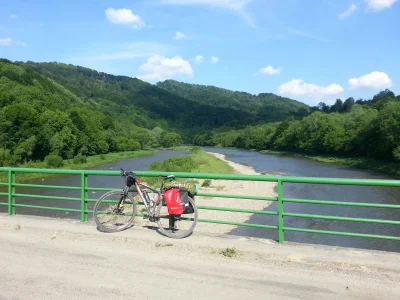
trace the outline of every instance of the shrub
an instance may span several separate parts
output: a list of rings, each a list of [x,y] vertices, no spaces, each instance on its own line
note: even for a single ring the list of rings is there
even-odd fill
[[[209,187],[211,184],[211,180],[210,179],[206,179],[202,184],[201,186],[204,187]]]
[[[55,154],[51,154],[47,156],[46,156],[45,160],[47,167],[54,168],[58,168],[63,166],[64,165],[64,161],[63,161],[62,157],[59,156]]]
[[[86,156],[82,155],[83,154],[78,154],[78,155],[74,157],[73,162],[74,164],[78,164],[87,163],[87,159]]]

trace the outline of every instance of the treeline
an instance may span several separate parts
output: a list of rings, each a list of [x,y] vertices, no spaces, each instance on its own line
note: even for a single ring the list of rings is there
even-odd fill
[[[378,159],[393,160],[400,160],[400,97],[395,95],[390,91],[386,90],[378,94],[371,100],[360,103],[353,103],[348,111],[338,111],[326,113],[322,111],[316,111],[307,117],[299,121],[287,121],[259,126],[249,126],[242,130],[235,130],[223,132],[217,130],[204,132],[196,136],[194,140],[195,145],[208,146],[237,147],[247,149],[270,150],[281,150],[314,154],[331,154],[341,156],[366,156]]]
[[[165,80],[167,81],[157,83],[157,87],[184,98],[199,103],[221,108],[230,109],[241,112],[240,120],[249,115],[252,117],[247,120],[247,124],[253,124],[257,123],[261,124],[271,122],[282,121],[288,119],[301,119],[310,114],[310,107],[303,103],[295,100],[279,96],[272,93],[262,93],[255,95],[248,93],[229,90],[213,86],[193,84],[184,83],[173,80]]]
[[[150,129],[142,128],[134,124],[129,115],[113,111],[106,113],[99,109],[97,104],[80,97],[51,80],[44,77],[32,70],[5,60],[0,60],[0,166],[15,166],[30,161],[41,161],[50,155],[56,161],[54,157],[69,159],[76,157],[80,158],[91,155],[113,152],[135,150],[161,146],[168,147],[181,144],[182,140],[180,135],[174,132],[165,131],[157,126]]]

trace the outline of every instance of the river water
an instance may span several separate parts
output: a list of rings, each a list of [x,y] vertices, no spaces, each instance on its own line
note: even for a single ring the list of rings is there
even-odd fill
[[[308,159],[296,157],[262,154],[257,152],[231,149],[209,148],[203,148],[207,151],[225,154],[229,160],[253,167],[259,172],[292,176],[357,178],[380,179],[390,179],[389,177],[376,173],[340,165],[318,162]],[[304,184],[294,184],[284,183],[284,196],[290,198],[378,203],[395,204],[400,204],[400,188],[380,187],[362,187]],[[294,232],[285,232],[285,240],[294,242],[309,243],[382,250],[400,252],[400,241],[394,241]],[[393,210],[377,208],[349,207],[292,203],[285,203],[285,212],[354,217],[395,220],[400,220],[400,210]],[[399,227],[395,225],[373,224],[338,221],[331,221],[285,217],[285,226],[311,229],[352,232],[400,236]],[[106,170],[119,170],[119,168],[141,171],[147,170],[154,161],[160,161],[173,157],[190,154],[185,151],[176,151],[164,150],[152,155],[110,163],[93,169]],[[56,201],[41,199],[16,197],[16,203],[80,209],[80,202],[64,201]],[[80,197],[80,191],[17,187],[17,193],[21,193],[52,196]],[[277,241],[277,231],[265,229],[244,227],[232,230],[231,234],[235,235],[273,239]],[[123,182],[122,177],[89,176],[89,187],[123,188]],[[61,176],[36,180],[31,183],[49,185],[80,186],[80,176]],[[80,214],[17,207],[17,213],[64,218],[79,218]],[[250,218],[249,223],[277,225],[277,216],[254,215]],[[96,199],[103,193],[90,191],[89,198]],[[277,204],[273,203],[267,210],[277,211]],[[0,202],[7,202],[6,196],[0,196]],[[6,206],[0,206],[0,212],[6,212]],[[94,205],[90,204],[89,209]]]
[[[204,148],[207,151],[224,154],[231,161],[254,167],[256,171],[272,174],[282,174],[290,176],[376,179],[394,179],[377,173],[336,164],[319,162],[304,158],[263,154],[253,151],[213,148]],[[323,185],[309,184],[294,184],[284,183],[284,197],[303,199],[341,201],[392,204],[400,204],[400,188]],[[350,217],[395,220],[400,220],[400,210],[377,208],[354,207],[292,203],[285,203],[283,208],[286,212]],[[351,232],[396,236],[400,237],[400,229],[398,225],[375,224],[339,221],[327,221],[319,219],[307,219],[291,217],[284,217],[285,226],[310,229]],[[289,241],[381,250],[400,252],[400,241],[396,241],[327,235],[323,234],[292,232],[285,232],[285,240]],[[277,231],[255,228],[242,227],[232,231],[232,234],[236,235],[277,239]],[[251,223],[277,225],[277,216],[253,215],[249,221]],[[273,203],[267,210],[277,211],[277,203]]]

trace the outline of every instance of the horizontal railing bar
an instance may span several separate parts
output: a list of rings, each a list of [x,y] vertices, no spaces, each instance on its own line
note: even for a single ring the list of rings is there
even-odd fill
[[[4,203],[0,202],[0,205],[7,206],[8,206],[8,203]]]
[[[106,191],[121,190],[122,192],[123,188],[99,188],[91,187],[87,187],[87,190],[90,191]]]
[[[380,208],[391,208],[400,209],[400,205],[386,204],[365,203],[352,202],[336,201],[318,200],[298,199],[287,198],[283,198],[283,201],[286,202],[300,203],[311,204],[334,205],[345,206],[369,207]]]
[[[224,194],[206,193],[197,193],[196,196],[206,197],[210,197],[229,198],[241,199],[252,200],[256,200],[273,201],[277,201],[277,198],[273,197],[252,196],[244,195],[236,195]]]
[[[309,214],[289,213],[285,213],[284,211],[283,216],[294,217],[304,218],[319,219],[331,220],[348,221],[355,222],[374,223],[383,224],[400,225],[400,221],[388,220],[372,219],[362,218],[342,217],[335,216],[319,215]]]
[[[210,223],[221,224],[231,225],[247,227],[253,227],[269,229],[273,229],[277,230],[278,228],[278,226],[269,225],[255,224],[248,223],[234,222],[217,220],[207,219],[198,219],[198,222]]]
[[[25,187],[42,188],[59,189],[77,190],[81,190],[81,187],[77,187],[63,186],[43,185],[31,184],[18,184],[16,183],[12,185],[16,187]]]
[[[7,192],[0,192],[0,195],[7,196],[10,194]]]
[[[266,211],[255,210],[245,209],[235,208],[223,207],[205,206],[197,206],[198,209],[209,210],[223,211],[234,212],[250,213],[257,214],[274,215],[278,215],[278,212]]]
[[[5,183],[1,182],[0,185],[1,186],[8,186],[9,184],[10,183]]]
[[[346,185],[380,186],[387,186],[400,187],[400,180],[368,179],[341,178],[307,177],[281,176],[248,175],[232,174],[191,173],[187,172],[163,172],[141,171],[134,172],[139,176],[152,177],[165,176],[173,174],[177,178],[187,178],[210,179],[239,180],[276,182],[280,181],[284,182],[297,183],[323,184]],[[55,174],[78,175],[84,174],[89,175],[114,176],[120,176],[120,171],[84,170],[49,169],[21,168],[13,168],[1,167],[0,171],[10,171],[18,173],[34,173]]]
[[[372,238],[382,239],[395,240],[400,240],[400,237],[390,236],[376,235],[368,234],[354,233],[346,232],[328,231],[311,229],[307,229],[288,227],[287,227],[282,228],[286,231],[304,232],[309,233],[329,234],[330,235],[351,236],[355,237]]]
[[[34,205],[18,204],[14,204],[13,206],[17,207],[34,208],[40,209],[53,210],[69,212],[76,212],[80,213],[81,211],[80,209],[76,209],[62,208],[55,207],[39,206]]]
[[[19,194],[15,193],[17,194],[11,194],[16,197],[34,198],[46,199],[53,200],[58,200],[75,201],[81,201],[81,198],[64,197],[54,196],[48,196],[25,194]]]

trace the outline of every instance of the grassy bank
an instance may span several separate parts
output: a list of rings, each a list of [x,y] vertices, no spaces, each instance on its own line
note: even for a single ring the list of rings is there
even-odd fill
[[[64,160],[63,166],[58,169],[87,169],[104,165],[105,164],[117,161],[124,159],[134,158],[142,156],[154,154],[158,150],[154,150],[145,150],[122,152],[113,153],[91,156],[87,157],[85,162],[79,163],[75,163],[72,159],[68,160]],[[17,175],[17,182],[21,183],[40,178],[40,179],[58,176],[52,174],[28,174],[22,173]],[[18,167],[25,168],[48,168],[45,162],[29,162]],[[8,180],[7,175],[3,172],[0,176],[0,182],[7,182]],[[57,175],[62,176],[64,175]]]
[[[369,158],[363,157],[359,157],[349,158],[333,156],[321,155],[309,155],[291,152],[286,151],[282,151],[262,150],[261,153],[280,155],[287,155],[308,158],[317,161],[329,163],[334,163],[348,166],[363,169],[380,172],[380,173],[400,178],[400,163],[385,161],[377,160]]]
[[[225,162],[202,150],[201,151],[198,147],[194,147],[190,149],[191,154],[187,156],[181,156],[161,161],[154,162],[150,167],[150,171],[177,172],[204,173],[234,174],[234,169]],[[153,185],[157,186],[161,183],[161,179],[152,177],[154,178],[145,178],[145,181]],[[183,178],[178,180],[184,180]],[[191,181],[196,181],[194,180],[188,180]]]

